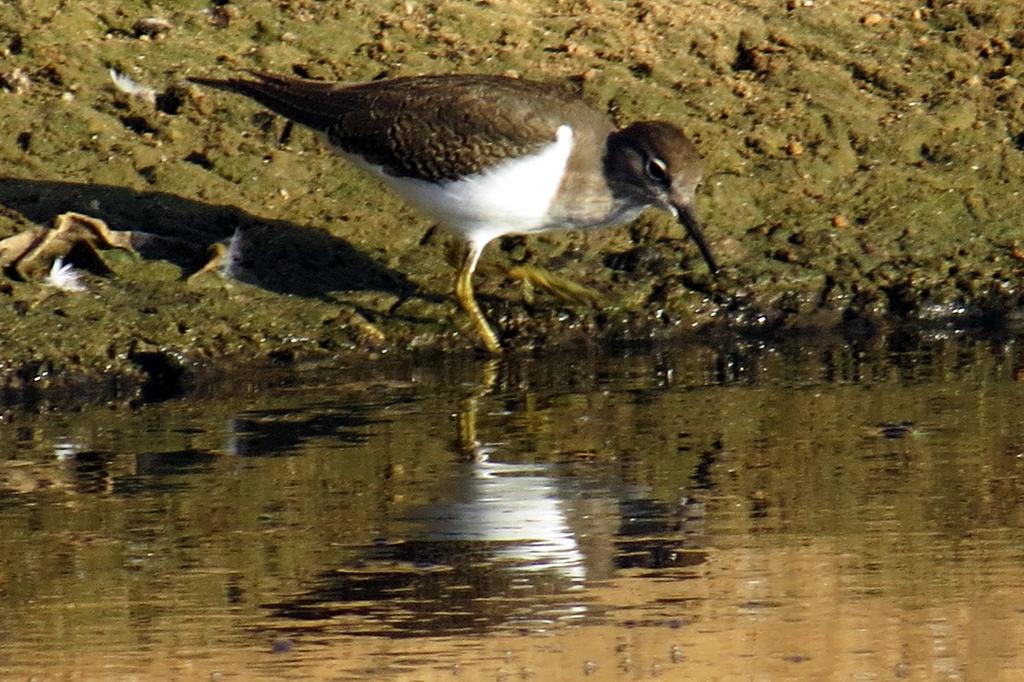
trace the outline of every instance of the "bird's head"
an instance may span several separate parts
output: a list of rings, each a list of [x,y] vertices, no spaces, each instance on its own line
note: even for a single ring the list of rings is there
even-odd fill
[[[697,245],[710,270],[714,273],[718,271],[718,267],[704,238],[693,207],[696,188],[702,175],[703,165],[695,147],[680,128],[670,123],[654,121],[646,121],[632,124],[610,136],[605,161],[606,172],[613,192],[633,203],[660,208],[672,214],[684,227],[687,233]]]

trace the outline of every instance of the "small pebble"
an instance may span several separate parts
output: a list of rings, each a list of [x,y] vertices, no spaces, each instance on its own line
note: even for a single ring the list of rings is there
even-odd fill
[[[134,35],[138,38],[156,39],[161,37],[170,30],[173,26],[168,20],[158,17],[148,17],[139,20],[134,24],[133,29]]]

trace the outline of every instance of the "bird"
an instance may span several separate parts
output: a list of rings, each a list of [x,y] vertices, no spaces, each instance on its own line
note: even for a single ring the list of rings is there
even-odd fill
[[[501,355],[503,346],[475,300],[472,278],[485,246],[499,236],[567,229],[592,229],[628,223],[650,206],[668,212],[684,227],[713,274],[719,270],[694,211],[695,192],[702,174],[702,161],[695,146],[678,125],[660,120],[639,121],[618,129],[609,117],[560,85],[496,74],[429,74],[351,83],[309,79],[249,69],[226,78],[190,77],[192,83],[244,95],[279,115],[316,131],[341,157],[379,177],[394,193],[448,230],[462,247],[456,259],[455,294],[490,354]],[[562,280],[553,274],[526,270],[529,282],[558,291]]]

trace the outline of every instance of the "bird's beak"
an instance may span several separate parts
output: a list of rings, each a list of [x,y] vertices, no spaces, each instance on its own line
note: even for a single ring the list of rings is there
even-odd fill
[[[690,202],[673,202],[671,205],[674,213],[679,222],[683,225],[690,238],[694,241],[713,275],[718,273],[719,269],[703,235],[701,227]]]

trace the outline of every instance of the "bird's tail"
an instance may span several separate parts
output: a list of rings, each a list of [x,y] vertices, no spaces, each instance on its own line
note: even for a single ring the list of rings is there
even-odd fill
[[[319,131],[325,131],[336,119],[338,113],[325,104],[331,100],[326,95],[340,87],[336,83],[284,76],[258,71],[247,71],[252,78],[234,77],[224,79],[200,77],[188,77],[190,82],[244,95],[258,102],[278,114]]]

